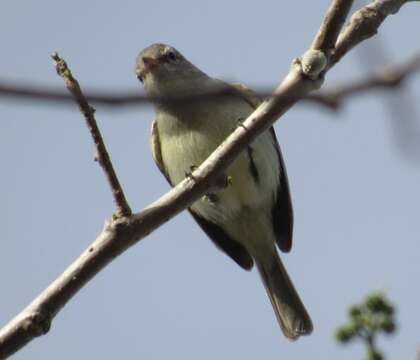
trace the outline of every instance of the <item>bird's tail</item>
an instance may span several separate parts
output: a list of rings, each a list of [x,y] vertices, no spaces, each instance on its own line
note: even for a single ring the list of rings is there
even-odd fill
[[[307,335],[311,333],[313,329],[312,321],[290,279],[284,267],[274,246],[272,247],[267,246],[258,249],[255,253],[253,257],[271,302],[279,324],[285,336],[291,340],[295,340],[302,335]]]

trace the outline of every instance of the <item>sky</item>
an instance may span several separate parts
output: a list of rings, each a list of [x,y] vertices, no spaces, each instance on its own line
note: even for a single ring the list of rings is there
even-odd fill
[[[282,335],[256,270],[246,273],[213,245],[185,211],[119,257],[80,291],[56,317],[48,334],[31,342],[12,358],[17,359],[167,359],[256,359],[355,359],[364,357],[362,345],[339,346],[334,339],[334,329],[347,321],[346,309],[372,291],[383,290],[397,307],[398,333],[378,343],[392,359],[414,359],[420,340],[418,328],[420,295],[417,282],[420,276],[419,253],[420,153],[418,143],[420,77],[412,77],[405,90],[412,101],[407,121],[390,113],[399,94],[374,92],[349,99],[337,114],[315,105],[298,104],[275,125],[287,166],[295,213],[294,247],[291,253],[281,255],[316,327],[312,335],[290,344]],[[242,82],[252,87],[273,88],[287,72],[291,61],[309,47],[330,1],[196,1],[188,0],[172,1],[39,1],[5,0],[0,15],[1,51],[0,78],[64,88],[48,56],[58,50],[84,88],[108,90],[116,94],[125,90],[143,91],[134,74],[135,57],[141,49],[155,42],[170,43],[210,76]],[[5,324],[47,286],[95,239],[114,210],[111,194],[101,170],[93,160],[94,148],[77,106],[0,98],[0,195],[2,202],[0,209],[1,238],[0,243],[0,324]],[[131,207],[137,212],[167,191],[169,186],[154,165],[149,148],[149,128],[154,115],[150,105],[116,109],[97,106],[97,120]],[[380,29],[380,45],[386,48],[387,62],[400,63],[418,51],[418,34],[413,31],[420,12],[414,3],[404,6],[398,15],[389,17]],[[328,74],[325,86],[360,79],[384,62],[384,58],[360,61],[376,40],[351,53]]]

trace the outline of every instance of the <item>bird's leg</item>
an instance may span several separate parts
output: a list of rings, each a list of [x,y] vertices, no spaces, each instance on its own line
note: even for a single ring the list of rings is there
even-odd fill
[[[217,195],[214,193],[211,192],[206,194],[202,197],[202,200],[211,204],[216,204],[218,201],[219,200]]]
[[[222,176],[218,178],[218,179],[215,183],[215,187],[219,189],[223,189],[226,188],[232,184],[232,177],[229,175],[222,175]]]
[[[244,124],[245,123],[243,123],[245,119],[243,117],[239,117],[237,120],[237,127],[241,127],[245,130],[249,130],[248,129]]]
[[[228,175],[222,175],[222,176],[218,178],[214,184],[213,183],[212,189],[219,190],[227,188],[228,186],[232,184],[232,177]],[[213,191],[209,191],[203,198],[203,200],[210,202],[211,204],[215,204],[218,202],[218,198],[217,194]]]
[[[194,181],[196,181],[195,177],[191,174],[199,167],[195,165],[191,165],[190,168],[190,170],[185,172],[185,177],[187,177],[193,180]]]

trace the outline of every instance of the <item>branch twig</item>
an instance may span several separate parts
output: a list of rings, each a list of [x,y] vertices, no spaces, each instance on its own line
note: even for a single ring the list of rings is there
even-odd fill
[[[224,87],[194,95],[189,95],[181,98],[176,96],[172,97],[149,97],[144,94],[139,94],[139,91],[122,90],[115,94],[115,91],[98,91],[92,90],[84,92],[84,96],[87,102],[108,107],[115,108],[126,106],[142,105],[151,103],[157,101],[191,102],[199,100],[209,97],[226,96],[230,95],[233,91],[231,87]],[[47,87],[40,85],[24,83],[17,83],[0,79],[0,97],[8,97],[20,100],[31,100],[69,104],[74,102],[74,96],[55,87]],[[254,88],[254,93],[261,98],[267,98],[273,95],[272,89],[264,88]],[[303,99],[309,103],[318,102],[309,96]],[[321,105],[328,105],[321,102]]]
[[[260,134],[272,125],[277,118],[282,115],[299,99],[306,96],[309,92],[318,89],[323,79],[316,77],[323,72],[322,61],[315,66],[311,66],[311,60],[317,62],[319,58],[307,57],[309,64],[304,69],[300,60],[295,60],[288,74],[275,91],[273,96],[258,107],[210,156],[193,173],[173,189],[139,213],[131,216],[113,218],[107,222],[104,229],[92,245],[61,275],[26,308],[0,331],[0,358],[4,358],[14,353],[34,338],[47,332],[54,317],[63,306],[98,272],[117,256],[158,227],[190,205],[204,194],[210,185],[216,181],[220,173],[224,172],[245,147]],[[320,41],[323,45],[318,49],[311,49],[315,52],[322,53],[329,50],[326,42]],[[326,27],[327,31],[340,32],[339,23],[334,26]],[[335,35],[324,34],[326,39],[332,39]],[[333,4],[344,4],[339,0],[333,0]],[[345,11],[338,11],[346,18]],[[327,54],[322,55],[327,58]]]
[[[358,44],[367,39],[376,35],[378,29],[387,16],[395,14],[400,10],[401,6],[408,2],[407,0],[375,0],[354,13],[351,17],[349,24],[344,29],[338,38],[337,43],[331,57],[329,67],[333,67],[345,54]]]
[[[65,82],[66,86],[76,101],[86,121],[87,126],[93,139],[96,149],[96,153],[95,160],[97,160],[102,168],[109,183],[117,210],[116,212],[117,216],[130,216],[132,212],[128,204],[123,191],[113,167],[110,157],[107,151],[101,134],[96,122],[94,114],[96,110],[90,106],[82,92],[79,83],[73,76],[65,61],[56,53],[51,56],[54,61],[55,68],[59,76],[62,77]]]
[[[420,54],[417,54],[405,64],[388,66],[385,70],[379,70],[378,73],[359,81],[355,81],[347,84],[330,87],[319,93],[315,94],[310,94],[300,99],[306,102],[321,105],[336,111],[346,98],[368,91],[375,90],[379,88],[391,88],[399,86],[402,82],[406,81],[408,77],[420,69]],[[54,88],[43,88],[39,86],[31,85],[19,85],[11,83],[0,83],[0,95],[22,98],[30,98],[39,100],[65,102],[74,101],[74,96],[62,92]],[[119,95],[110,95],[110,92],[86,92],[84,95],[85,101],[113,107],[148,103],[156,99],[151,99],[142,94],[138,95],[133,92],[124,92]],[[175,101],[192,101],[201,99],[204,97],[221,96],[225,96],[229,94],[230,88],[223,88],[195,96],[180,98],[175,98],[169,99]],[[273,95],[272,91],[261,89],[255,92],[260,98],[268,98]]]
[[[332,2],[329,8],[322,24],[312,44],[311,48],[318,50],[322,50],[327,53],[335,47],[335,44],[343,25],[352,6],[354,0],[340,0]]]

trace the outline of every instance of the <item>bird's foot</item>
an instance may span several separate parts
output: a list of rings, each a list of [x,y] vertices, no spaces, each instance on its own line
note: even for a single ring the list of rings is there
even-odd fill
[[[199,167],[195,165],[191,165],[189,171],[185,172],[185,177],[188,178],[193,179],[191,180],[196,181],[196,179],[193,175],[192,173]]]
[[[228,175],[222,175],[214,182],[210,189],[211,190],[213,189],[217,191],[218,190],[224,189],[231,185],[232,183],[232,177]],[[217,203],[219,199],[216,193],[212,191],[210,191],[202,197],[202,200],[208,202],[212,204],[216,204]],[[196,180],[192,173],[198,168],[196,165],[191,165],[190,170],[185,172],[185,176],[193,180],[193,181],[197,181]]]
[[[248,130],[248,128],[244,125],[244,121],[245,119],[241,117],[240,116],[237,120],[237,125],[238,127],[242,127],[244,130]]]
[[[209,203],[213,205],[217,203],[219,199],[217,195],[215,193],[209,192],[211,193],[208,193],[202,197],[202,200]]]

